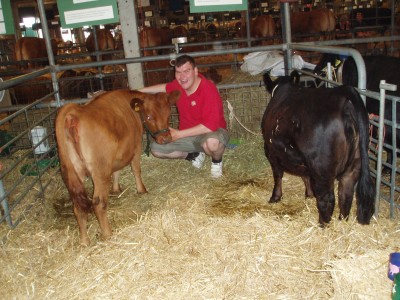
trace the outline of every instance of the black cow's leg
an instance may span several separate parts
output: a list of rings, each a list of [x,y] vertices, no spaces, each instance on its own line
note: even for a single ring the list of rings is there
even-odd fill
[[[334,187],[333,180],[331,184],[326,184],[316,183],[313,187],[317,201],[317,206],[319,213],[319,223],[323,226],[329,223],[331,219],[334,210],[335,202]]]
[[[356,183],[359,176],[359,172],[353,170],[350,174],[346,174],[339,179],[338,188],[339,206],[340,212],[339,219],[343,219],[348,220],[349,215],[352,204],[354,193],[354,188]]]
[[[310,177],[304,176],[303,175],[302,179],[305,185],[305,196],[306,198],[310,198],[314,197],[314,193],[311,186]]]
[[[282,181],[283,173],[282,169],[278,167],[274,164],[271,162],[270,161],[274,179],[274,186],[271,198],[270,197],[269,203],[273,203],[278,202],[281,200],[282,194]]]

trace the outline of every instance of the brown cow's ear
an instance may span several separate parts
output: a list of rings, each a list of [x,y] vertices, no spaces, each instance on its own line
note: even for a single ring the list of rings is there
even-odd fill
[[[169,94],[168,94],[167,98],[168,97],[169,104],[172,105],[176,103],[176,102],[179,98],[181,94],[181,92],[179,90],[175,90],[173,91]]]
[[[135,98],[131,100],[130,105],[132,109],[136,112],[139,112],[142,105],[143,105],[143,101],[142,100],[138,98]]]

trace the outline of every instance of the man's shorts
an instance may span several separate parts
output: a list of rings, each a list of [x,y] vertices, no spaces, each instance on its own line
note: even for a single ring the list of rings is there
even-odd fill
[[[161,145],[153,141],[151,144],[151,151],[167,154],[176,151],[189,152],[187,153],[198,152],[205,152],[202,146],[208,138],[215,138],[217,139],[226,146],[229,141],[229,135],[226,129],[219,128],[217,131],[212,132],[196,136],[189,137],[180,139],[176,141],[166,144]]]

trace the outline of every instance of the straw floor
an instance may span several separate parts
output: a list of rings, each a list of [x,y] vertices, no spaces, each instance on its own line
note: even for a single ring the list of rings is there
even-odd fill
[[[304,199],[304,186],[297,177],[284,175],[284,199],[278,204],[267,203],[274,185],[269,165],[263,153],[262,138],[258,136],[247,140],[234,149],[227,150],[224,159],[224,177],[215,181],[209,176],[210,160],[202,170],[194,170],[186,160],[164,160],[142,156],[143,180],[150,193],[138,196],[129,168],[124,169],[122,183],[126,189],[121,195],[110,198],[108,215],[114,231],[113,237],[107,241],[101,241],[98,235],[98,224],[94,216],[90,216],[89,231],[92,245],[88,247],[79,246],[78,230],[66,189],[60,179],[51,186],[45,203],[14,230],[9,232],[7,243],[0,248],[0,298],[5,299],[375,299],[389,299],[392,283],[387,277],[388,255],[399,250],[400,224],[398,217],[393,220],[388,219],[388,207],[382,202],[379,217],[368,226],[361,226],[355,221],[354,210],[348,222],[337,220],[337,210],[329,227],[322,229],[317,224],[318,216],[314,199]]]

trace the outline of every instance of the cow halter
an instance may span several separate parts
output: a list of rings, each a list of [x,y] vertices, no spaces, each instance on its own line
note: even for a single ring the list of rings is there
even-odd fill
[[[146,155],[149,156],[150,152],[150,136],[151,136],[155,139],[161,134],[169,132],[169,128],[168,127],[155,132],[151,131],[147,124],[147,120],[150,119],[150,115],[145,117],[143,112],[136,103],[135,106],[134,110],[139,113],[141,120],[146,132],[146,136],[147,142],[145,150]]]
[[[151,117],[147,116],[145,117],[142,111],[140,109],[140,115],[142,123],[147,133],[148,133],[154,138],[155,138],[160,135],[164,133],[169,132],[169,128],[165,128],[155,132],[151,131],[147,124],[147,120]]]

